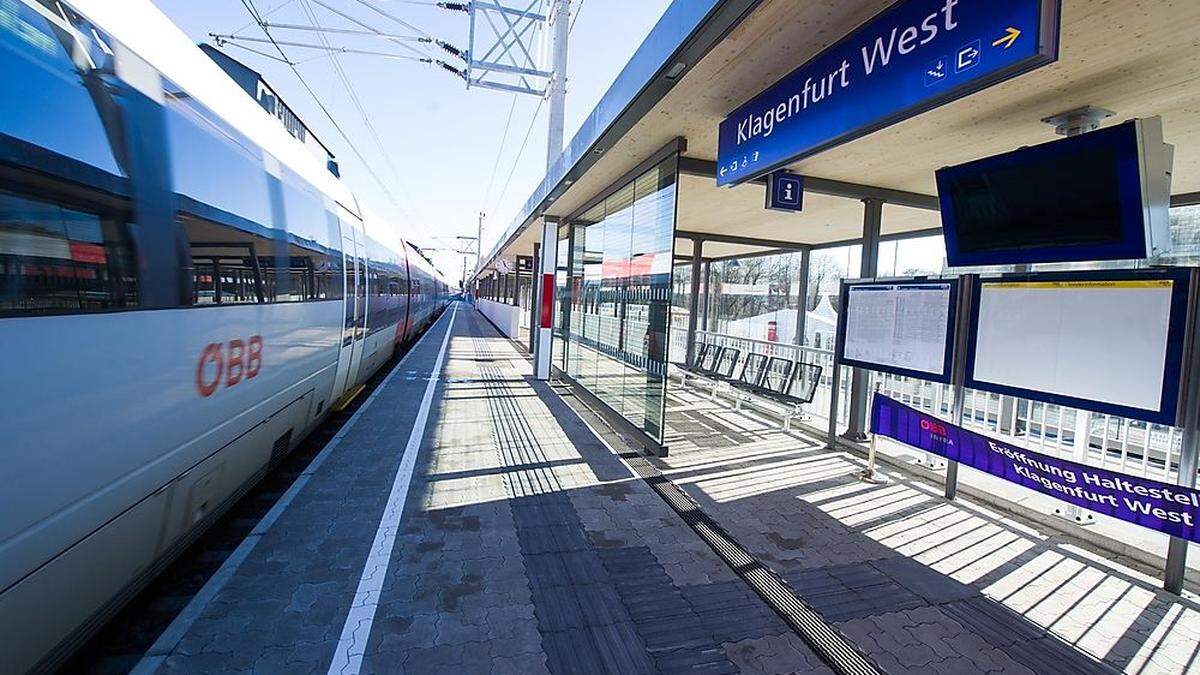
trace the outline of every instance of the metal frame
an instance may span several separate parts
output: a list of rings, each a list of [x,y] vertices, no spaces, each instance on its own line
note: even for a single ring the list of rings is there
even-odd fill
[[[524,9],[504,6],[498,1],[475,0],[468,3],[469,25],[469,41],[464,74],[468,89],[472,86],[538,96],[543,96],[554,73],[534,56],[539,50],[536,44],[549,20],[541,10],[546,0],[529,0]],[[483,33],[476,28],[481,19],[490,28],[493,38],[482,44],[477,42]]]
[[[936,196],[927,195],[905,191],[853,183],[837,180],[802,175],[805,192],[852,199],[878,199],[895,205],[934,211],[939,210],[938,200]],[[690,175],[716,179],[717,173],[716,161],[697,158],[680,157],[680,173]],[[766,185],[767,177],[762,176],[745,182]]]
[[[494,246],[487,259],[495,257],[520,236],[523,231],[549,210],[557,199],[602,159],[604,151],[617,143],[684,77],[688,70],[736,27],[762,0],[675,0],[588,117],[580,132],[568,144],[559,160],[531,196],[514,222]],[[682,29],[689,31],[687,35],[680,35]],[[477,272],[487,265],[477,265]]]
[[[657,150],[634,167],[627,171],[592,198],[585,202],[567,216],[559,219],[563,222],[573,222],[583,214],[612,195],[642,174],[668,158],[673,154],[686,152],[687,142],[685,138],[681,136],[673,139]]]
[[[716,233],[708,233],[676,230],[675,239],[687,239],[697,242],[704,241],[708,242],[744,245],[775,249],[790,252],[806,250],[811,246],[804,243],[746,237]]]

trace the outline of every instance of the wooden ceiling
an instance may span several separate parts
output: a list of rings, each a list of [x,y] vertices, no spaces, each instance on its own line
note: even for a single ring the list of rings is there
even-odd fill
[[[1200,0],[1063,0],[1061,54],[1058,62],[790,166],[806,175],[933,195],[935,169],[1056,138],[1041,118],[1088,104],[1116,111],[1113,123],[1136,117],[1163,116],[1167,142],[1175,145],[1173,194],[1200,192]],[[686,137],[689,157],[716,159],[718,125],[726,114],[891,4],[891,0],[766,0],[698,64],[587,173],[550,208],[548,215],[566,216],[676,136]],[[807,194],[804,215],[776,214],[763,210],[762,186],[748,185],[719,190],[711,178],[684,175],[680,184],[679,229],[818,244],[857,237],[861,233],[862,205],[855,200]],[[885,233],[938,227],[937,213],[890,207],[884,217]],[[541,234],[529,227],[511,250],[527,255]],[[737,249],[709,244],[719,256]]]

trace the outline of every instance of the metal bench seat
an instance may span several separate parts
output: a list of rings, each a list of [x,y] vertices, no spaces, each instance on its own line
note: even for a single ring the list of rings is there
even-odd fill
[[[790,407],[790,412],[784,416],[783,429],[790,429],[791,421],[802,414],[802,406],[812,402],[819,384],[822,368],[816,365],[778,357],[769,357],[759,354],[747,355],[742,376],[738,381],[732,381],[731,385],[745,394],[766,399]],[[739,410],[745,397],[738,396],[734,406]]]

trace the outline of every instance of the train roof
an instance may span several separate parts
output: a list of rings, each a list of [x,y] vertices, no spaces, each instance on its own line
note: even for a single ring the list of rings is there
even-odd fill
[[[322,191],[325,195],[356,215],[361,214],[360,206],[348,187],[329,172],[325,165],[288,132],[279,122],[250,97],[177,26],[149,0],[71,0],[70,4],[164,76],[183,88],[194,98],[236,129],[251,139],[286,167]],[[136,86],[136,75],[121,74]]]

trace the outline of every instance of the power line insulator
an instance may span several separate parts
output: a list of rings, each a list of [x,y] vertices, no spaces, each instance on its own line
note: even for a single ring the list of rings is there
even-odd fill
[[[467,62],[467,52],[456,47],[442,40],[435,40],[437,45],[447,52]]]
[[[441,8],[453,11],[469,12],[469,6],[467,3],[445,2],[438,2],[437,6]]]
[[[442,68],[448,71],[465,80],[466,76],[465,72],[441,60],[437,60],[436,64]]]

